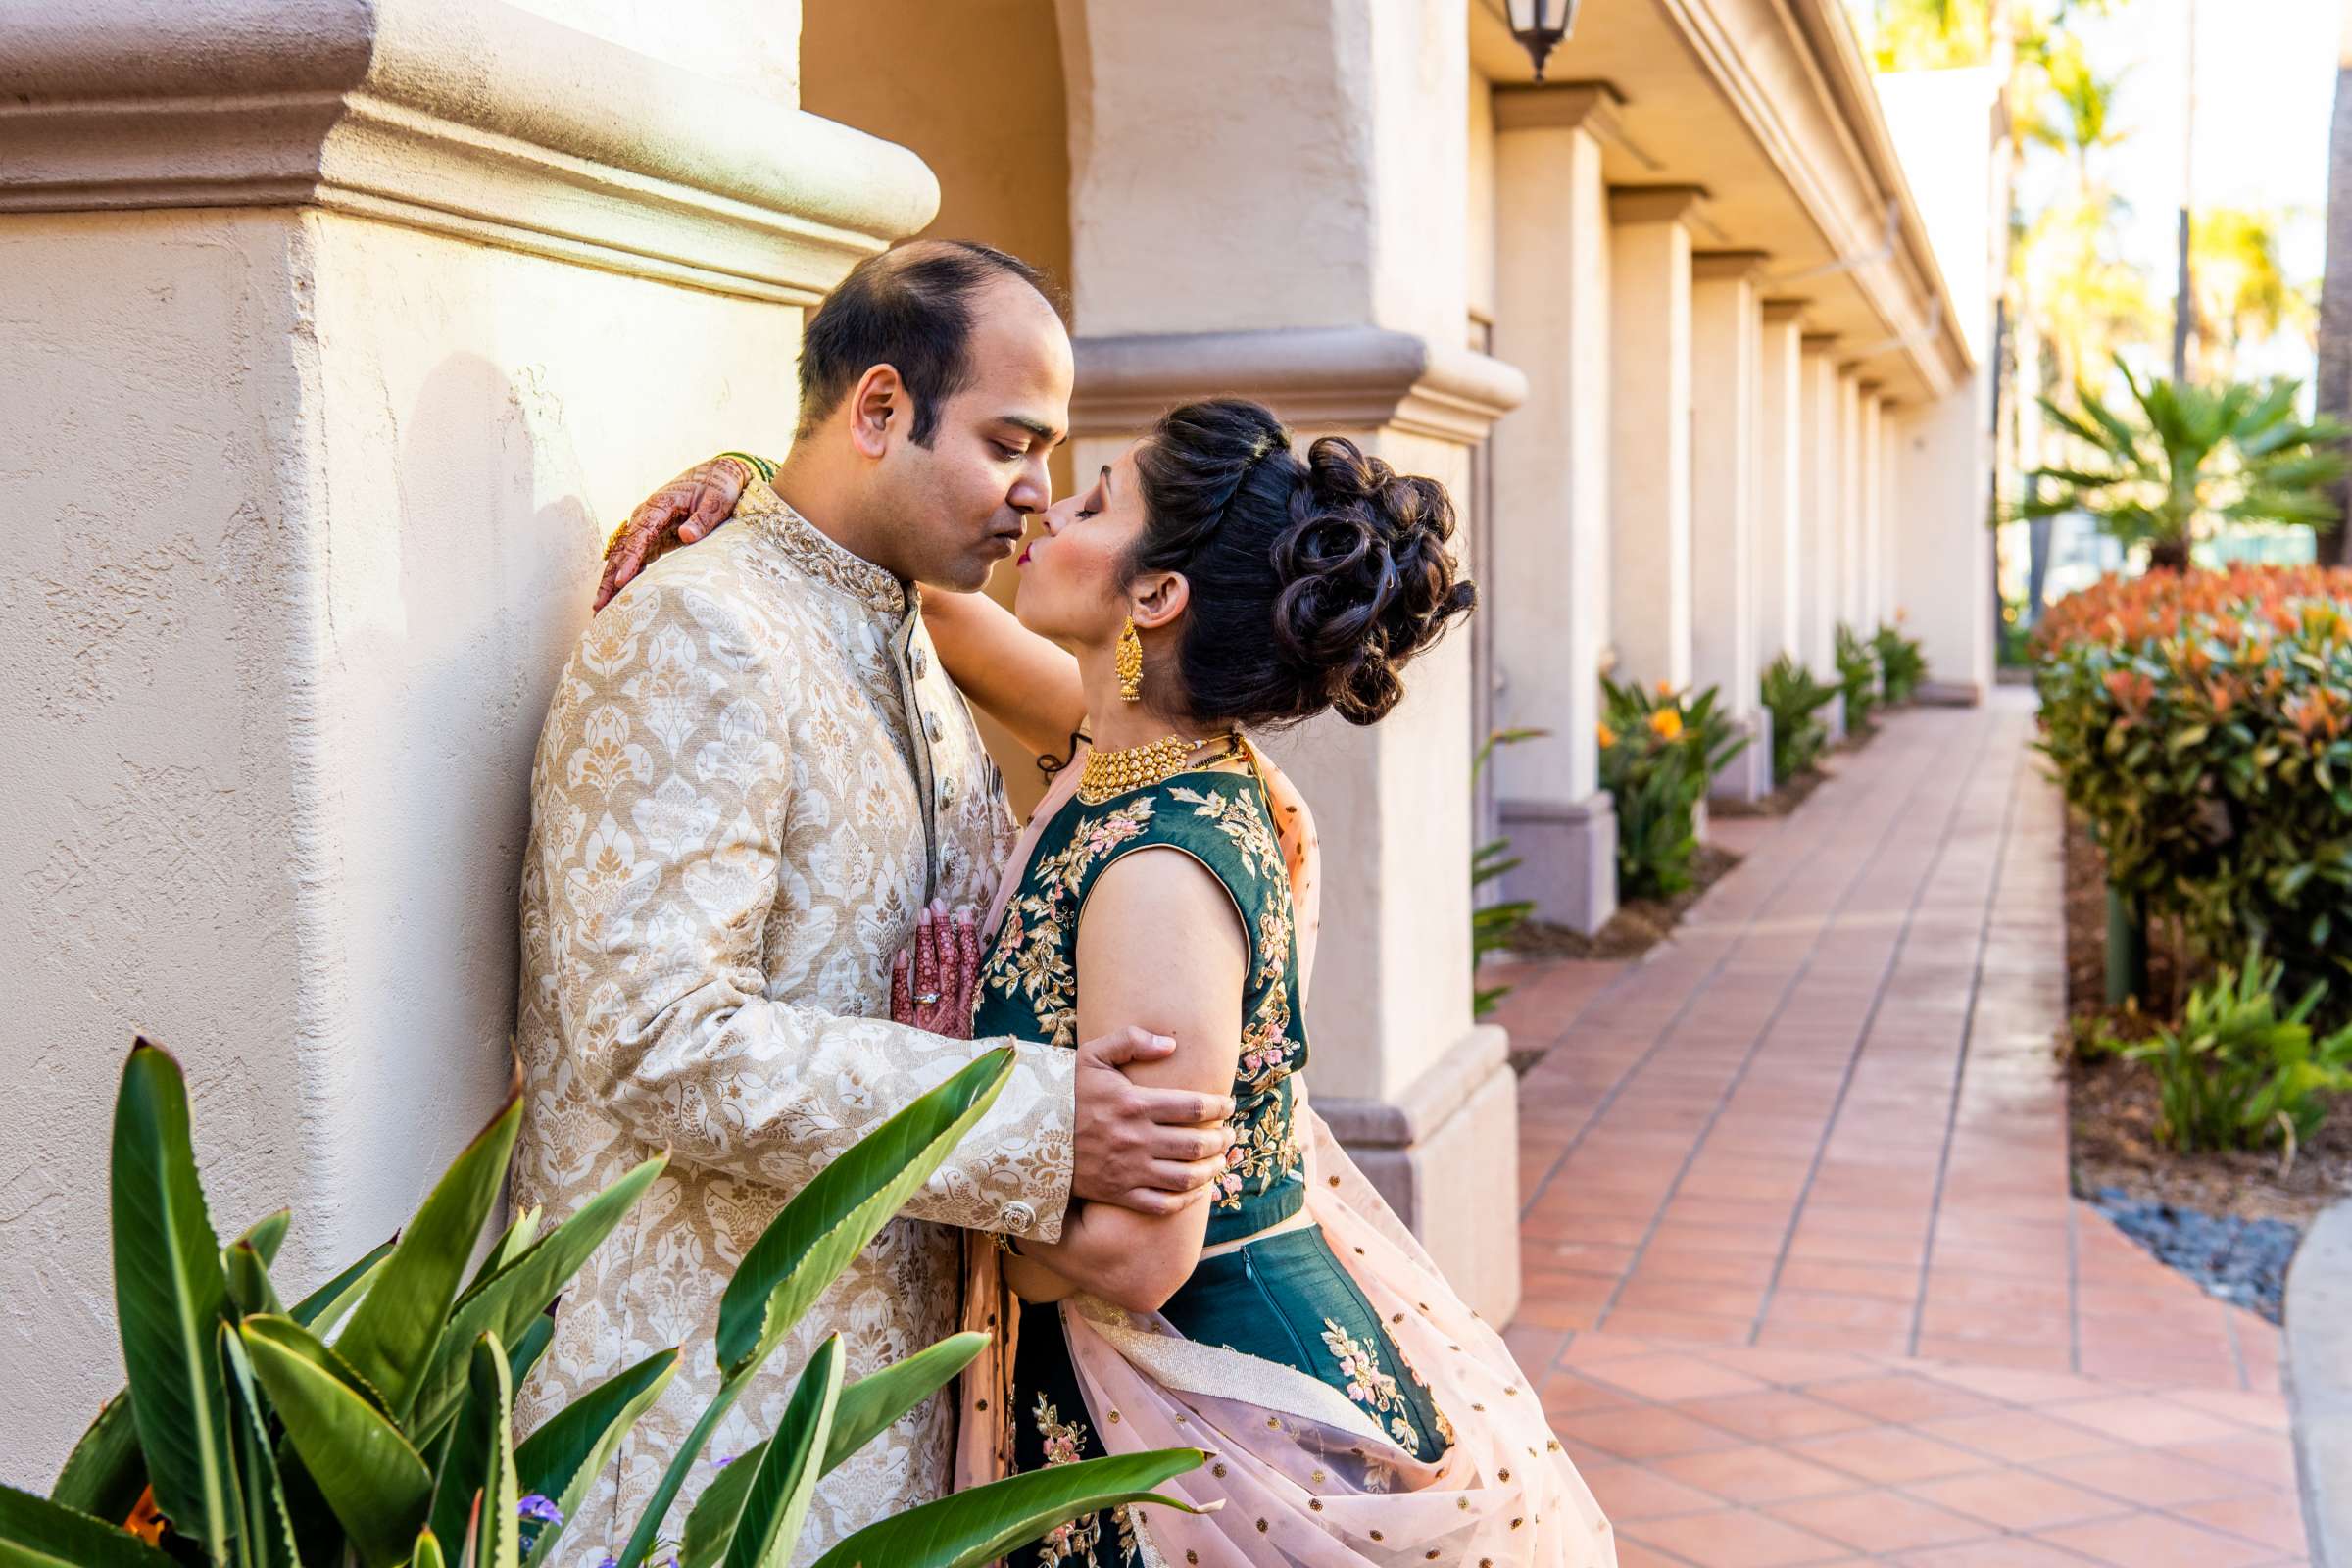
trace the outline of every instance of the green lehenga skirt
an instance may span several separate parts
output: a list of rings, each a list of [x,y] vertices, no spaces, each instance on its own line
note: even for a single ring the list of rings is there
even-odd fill
[[[1421,1382],[1404,1362],[1362,1292],[1334,1255],[1320,1228],[1286,1231],[1203,1260],[1161,1312],[1185,1338],[1232,1349],[1304,1373],[1343,1393],[1408,1452],[1431,1461],[1446,1448],[1450,1432]],[[1022,1472],[1104,1455],[1070,1361],[1058,1304],[1022,1304],[1012,1389],[1016,1468]],[[1107,1512],[1074,1522],[1005,1556],[1009,1568],[1145,1568],[1122,1520]]]

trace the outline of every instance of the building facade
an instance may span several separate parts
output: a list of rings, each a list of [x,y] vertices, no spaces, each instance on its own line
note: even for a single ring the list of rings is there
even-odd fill
[[[1271,743],[1317,808],[1330,877],[1311,1027],[1317,1105],[1489,1316],[1516,1302],[1516,1089],[1501,1033],[1471,1018],[1470,845],[1507,832],[1543,915],[1590,931],[1614,907],[1614,818],[1597,777],[1598,675],[1712,685],[1760,737],[1757,672],[1785,651],[1828,675],[1835,629],[1908,614],[1940,694],[1966,700],[1990,682],[1988,331],[2001,129],[1989,76],[1873,83],[1838,0],[1590,0],[1539,85],[1497,0],[408,0],[301,8],[248,0],[107,0],[0,18],[0,508],[22,541],[0,650],[24,715],[5,831],[18,1081],[0,1124],[28,1157],[0,1201],[0,1293],[49,1305],[0,1324],[0,1389],[42,1393],[0,1436],[0,1479],[36,1486],[118,1378],[107,1269],[104,1106],[134,1030],[184,1056],[220,1224],[295,1203],[285,1271],[301,1280],[382,1239],[496,1101],[514,1007],[514,905],[529,751],[560,658],[585,614],[602,538],[651,483],[714,447],[784,445],[803,310],[860,256],[914,231],[990,240],[1064,281],[1080,367],[1069,472],[1089,470],[1176,400],[1225,390],[1265,397],[1304,434],[1339,431],[1453,488],[1484,611],[1411,673],[1407,702],[1376,729],[1318,722]],[[1545,730],[1469,787],[1475,744],[1501,724]],[[1754,796],[1772,781],[1751,764],[1717,788]],[[1035,770],[1002,748],[1018,794]]]

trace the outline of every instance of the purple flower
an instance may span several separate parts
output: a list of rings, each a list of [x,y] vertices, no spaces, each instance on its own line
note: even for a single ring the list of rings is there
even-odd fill
[[[562,1525],[564,1516],[555,1501],[542,1494],[534,1493],[520,1497],[517,1506],[517,1513],[520,1519],[548,1526]]]
[[[714,1457],[711,1461],[712,1467],[718,1470],[722,1470],[732,1464],[739,1455],[728,1454]]]

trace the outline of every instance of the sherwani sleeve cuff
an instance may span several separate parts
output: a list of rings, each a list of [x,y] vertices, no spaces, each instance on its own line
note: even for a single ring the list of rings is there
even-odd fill
[[[1069,1203],[1073,1161],[1076,1052],[1043,1043],[1002,1037],[971,1041],[973,1057],[1002,1047],[1014,1053],[1014,1067],[993,1106],[959,1143],[924,1191],[924,1200],[908,1206],[909,1214],[972,1229],[1048,1242],[1059,1240]]]

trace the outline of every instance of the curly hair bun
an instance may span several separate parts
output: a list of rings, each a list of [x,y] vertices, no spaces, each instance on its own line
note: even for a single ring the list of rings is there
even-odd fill
[[[1286,665],[1320,684],[1320,699],[1351,723],[1371,724],[1387,714],[1403,695],[1398,670],[1475,605],[1475,587],[1459,574],[1448,545],[1456,529],[1455,510],[1444,486],[1429,478],[1399,474],[1345,437],[1316,439],[1291,498],[1291,520],[1275,541],[1272,558],[1281,585],[1274,609],[1273,631],[1277,655]]]

